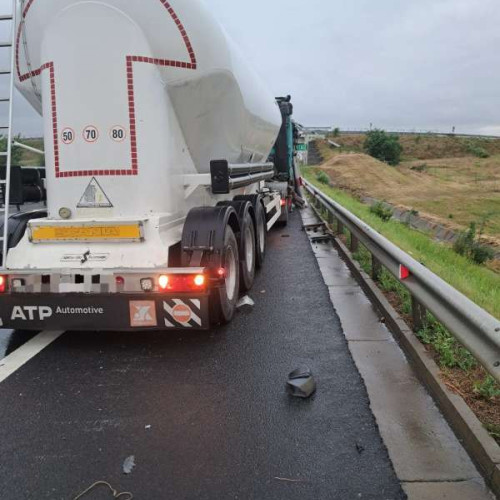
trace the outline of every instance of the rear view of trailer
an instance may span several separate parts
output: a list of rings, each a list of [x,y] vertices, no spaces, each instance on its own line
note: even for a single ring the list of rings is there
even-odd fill
[[[252,286],[256,268],[262,265],[265,253],[265,234],[281,216],[280,193],[265,186],[276,174],[273,163],[266,163],[283,121],[274,99],[242,59],[203,3],[198,0],[164,0],[83,2],[79,0],[32,0],[18,3],[15,42],[16,87],[43,117],[46,161],[47,210],[8,221],[9,242],[0,283],[0,315],[4,325],[16,328],[143,329],[164,328],[203,328],[232,319],[239,294]]]

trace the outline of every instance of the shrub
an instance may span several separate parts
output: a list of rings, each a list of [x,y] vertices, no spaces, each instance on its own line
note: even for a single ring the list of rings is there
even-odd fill
[[[494,253],[493,249],[480,243],[476,228],[476,223],[472,222],[468,230],[462,232],[454,243],[453,248],[456,253],[467,257],[475,263],[480,265],[494,258]]]
[[[412,170],[418,172],[422,172],[427,171],[427,164],[423,163],[424,164],[416,165],[409,168]]]
[[[470,352],[466,349],[441,325],[432,320],[430,323],[417,333],[418,338],[425,344],[432,345],[439,356],[439,365],[446,368],[460,368],[466,371],[473,369],[477,366],[477,362]]]
[[[317,180],[321,183],[324,184],[329,185],[330,183],[330,179],[328,175],[323,171],[319,171],[316,175]]]
[[[392,210],[384,205],[382,202],[375,202],[370,208],[370,212],[374,214],[380,218],[385,222],[386,222],[391,219],[392,215]]]
[[[467,151],[475,156],[479,158],[489,158],[490,154],[482,147],[472,142],[468,142],[466,145]]]
[[[333,137],[338,137],[340,134],[340,130],[337,126],[335,129],[334,127],[333,133]]]
[[[367,136],[364,145],[365,151],[371,156],[387,163],[393,166],[399,165],[402,151],[402,147],[399,141],[399,136],[391,135],[382,130],[376,129],[367,133]]]
[[[492,376],[488,375],[483,381],[476,381],[474,384],[474,392],[484,399],[489,400],[500,397],[500,387]]]

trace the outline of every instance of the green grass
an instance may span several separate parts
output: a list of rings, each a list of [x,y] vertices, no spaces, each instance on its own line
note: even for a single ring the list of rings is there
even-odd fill
[[[397,221],[392,220],[384,222],[376,215],[370,212],[370,207],[362,203],[344,191],[321,184],[316,180],[314,167],[304,168],[304,177],[313,184],[384,236],[451,285],[494,316],[500,319],[500,275],[484,267],[474,264],[466,258],[455,253],[450,246],[434,241],[427,235],[414,230]]]

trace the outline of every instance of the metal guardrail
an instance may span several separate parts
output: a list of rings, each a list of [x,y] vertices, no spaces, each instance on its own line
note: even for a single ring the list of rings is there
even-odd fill
[[[496,135],[475,134],[446,131],[430,130],[413,130],[391,129],[383,128],[388,134],[409,135],[430,136],[467,138],[488,139],[499,139],[500,136]],[[328,134],[334,131],[334,127],[308,127],[302,126],[301,130],[305,133],[318,134]],[[340,135],[363,135],[375,129],[365,128],[342,128],[339,132]]]
[[[337,232],[341,234],[345,226],[351,234],[351,250],[356,251],[360,242],[372,254],[372,275],[376,279],[382,265],[401,282],[411,295],[414,322],[416,331],[423,327],[426,309],[432,313],[437,320],[448,329],[453,336],[471,353],[496,380],[500,383],[500,321],[481,308],[373,229],[310,183],[304,179],[306,190],[313,197],[316,207],[326,209],[329,215],[329,222],[337,222]]]

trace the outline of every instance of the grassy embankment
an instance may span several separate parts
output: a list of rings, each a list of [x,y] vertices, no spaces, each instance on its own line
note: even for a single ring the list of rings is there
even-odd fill
[[[455,253],[449,245],[436,242],[427,235],[412,229],[401,223],[393,220],[384,222],[376,215],[371,212],[369,206],[359,201],[351,194],[336,188],[329,187],[317,181],[315,173],[318,169],[312,167],[304,169],[304,176],[308,180],[398,246],[438,275],[444,280],[496,317],[500,319],[500,276],[487,268],[474,264],[466,258]]]
[[[318,146],[325,160],[321,167],[337,186],[357,194],[370,196],[409,209],[417,210],[424,218],[456,231],[463,230],[472,222],[483,226],[485,241],[500,248],[500,139],[470,139],[457,137],[401,136],[400,141],[403,147],[403,157],[400,166],[391,167],[363,154],[364,135],[342,135],[334,140],[343,146],[342,150],[333,150],[326,141],[319,141]]]
[[[21,152],[21,156],[19,162],[20,166],[45,166],[45,161],[44,156],[21,148],[19,148]],[[44,149],[43,139],[36,139],[19,139],[22,143],[40,150]]]

